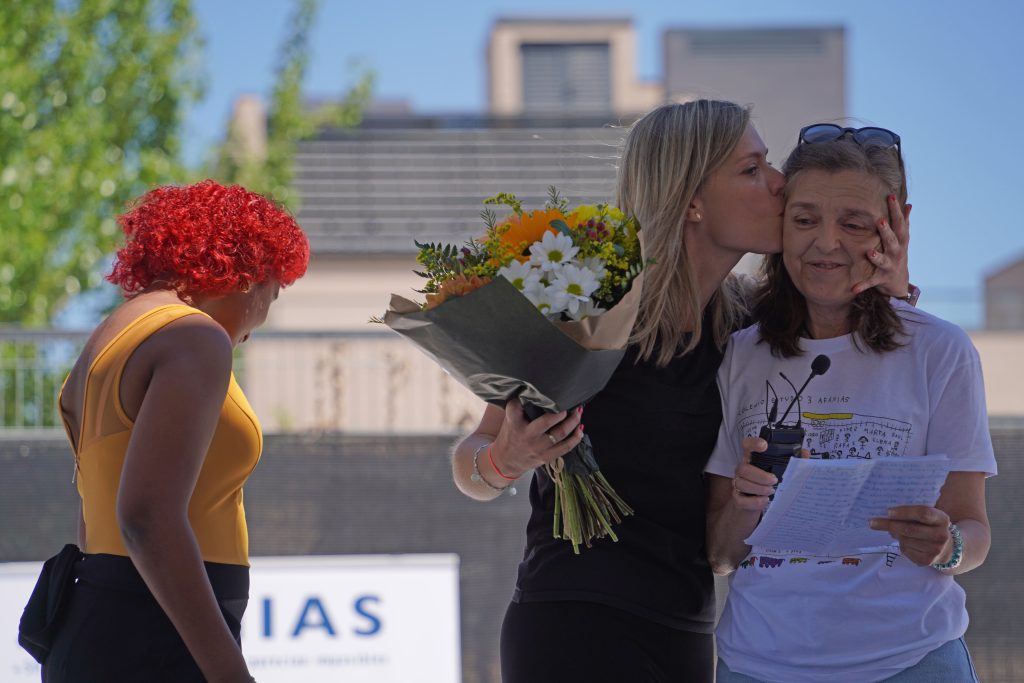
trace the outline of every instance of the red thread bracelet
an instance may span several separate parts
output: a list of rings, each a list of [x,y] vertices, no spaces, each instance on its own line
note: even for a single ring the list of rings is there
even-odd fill
[[[518,479],[515,477],[510,477],[504,474],[498,467],[493,459],[491,450],[492,450],[490,445],[487,450],[488,459],[496,473],[504,479],[510,481],[515,481]]]

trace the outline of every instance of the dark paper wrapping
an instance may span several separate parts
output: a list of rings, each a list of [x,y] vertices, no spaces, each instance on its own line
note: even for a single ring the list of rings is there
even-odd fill
[[[384,320],[387,325],[414,343],[454,378],[483,400],[501,406],[514,396],[545,411],[568,410],[586,402],[605,386],[624,355],[624,348],[597,350],[587,349],[571,339],[537,310],[530,301],[503,277],[496,277],[492,282],[464,296],[449,299],[434,309],[421,311],[417,305],[395,296]]]
[[[636,318],[643,275],[638,275],[623,298],[603,315],[578,322],[551,322],[505,278],[498,276],[486,285],[463,296],[448,299],[429,311],[402,297],[393,296],[384,323],[413,342],[458,381],[483,400],[502,407],[515,396],[522,400],[526,417],[532,420],[546,412],[566,411],[587,402],[603,389],[625,355],[625,346]],[[572,451],[542,467],[555,484],[554,537],[568,540],[577,554],[581,545],[591,546],[592,540],[606,536],[618,540],[612,526],[634,512],[602,475],[589,437],[585,434]]]

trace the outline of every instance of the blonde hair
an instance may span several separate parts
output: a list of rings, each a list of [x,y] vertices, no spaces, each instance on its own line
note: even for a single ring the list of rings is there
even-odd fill
[[[645,257],[656,261],[645,269],[642,298],[630,341],[639,346],[639,358],[645,360],[656,357],[657,366],[666,366],[673,357],[690,352],[697,346],[702,336],[703,318],[699,287],[683,237],[686,211],[704,181],[731,153],[746,131],[750,118],[749,109],[730,102],[711,100],[698,100],[680,104],[666,104],[646,114],[632,126],[625,140],[617,179],[617,201],[620,209],[637,220],[643,236]],[[720,286],[708,305],[715,342],[721,348],[746,312],[739,285],[731,274]],[[684,344],[684,334],[691,333]]]

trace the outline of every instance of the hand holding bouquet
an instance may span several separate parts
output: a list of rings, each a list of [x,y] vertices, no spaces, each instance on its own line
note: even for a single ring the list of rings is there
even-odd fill
[[[417,243],[427,302],[423,306],[394,295],[383,321],[416,344],[481,399],[499,405],[518,396],[531,419],[545,412],[566,410],[585,403],[604,387],[622,358],[637,311],[644,263],[637,225],[617,209],[604,204],[570,207],[553,187],[545,208],[526,213],[514,195],[500,194],[484,203],[508,206],[512,213],[500,219],[491,207],[481,213],[487,226],[484,236],[463,246]],[[602,475],[586,435],[574,451],[544,467],[556,489],[554,536],[571,541],[574,551],[605,535],[617,541],[612,525],[633,512]]]

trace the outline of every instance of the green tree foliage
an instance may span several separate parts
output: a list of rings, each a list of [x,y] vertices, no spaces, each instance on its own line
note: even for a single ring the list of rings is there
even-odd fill
[[[363,70],[347,93],[337,101],[311,106],[303,100],[302,87],[309,60],[309,35],[317,16],[318,0],[297,0],[280,49],[278,65],[266,125],[267,141],[265,153],[258,156],[245,149],[240,131],[232,126],[208,175],[220,182],[238,183],[253,191],[268,194],[294,211],[298,210],[298,197],[291,187],[294,174],[293,161],[298,143],[313,136],[322,128],[353,127],[361,122],[363,111],[372,94],[373,74]]]
[[[187,105],[200,96],[198,38],[189,0],[35,0],[3,2],[0,8],[0,254],[0,323],[45,324],[68,297],[100,283],[102,261],[120,239],[114,217],[129,200],[153,186],[187,178],[179,162],[181,122]]]

